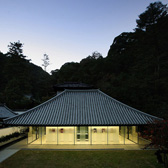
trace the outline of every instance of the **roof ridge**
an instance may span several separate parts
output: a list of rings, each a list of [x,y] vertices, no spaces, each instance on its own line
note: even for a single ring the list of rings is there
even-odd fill
[[[74,89],[76,90],[72,89],[66,89],[63,91],[71,91],[75,92],[84,91],[82,92],[91,91],[98,91],[100,89],[84,89],[86,90],[80,89]]]
[[[157,117],[144,112],[130,106],[117,100],[114,98],[99,90],[98,90],[100,93],[108,97],[114,101],[129,108],[133,110],[138,113],[140,113],[147,116],[158,119],[162,120],[162,118]]]

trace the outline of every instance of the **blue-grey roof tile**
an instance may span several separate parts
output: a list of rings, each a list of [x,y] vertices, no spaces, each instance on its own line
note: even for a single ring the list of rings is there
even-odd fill
[[[44,103],[18,116],[5,120],[6,125],[28,125],[51,126],[64,126],[87,125],[91,126],[95,125],[140,125],[147,124],[156,120],[160,120],[160,118],[150,115],[135,109],[120,102],[112,98],[99,90],[66,90]]]
[[[12,117],[17,115],[10,109],[4,105],[0,104],[0,119],[1,119]]]

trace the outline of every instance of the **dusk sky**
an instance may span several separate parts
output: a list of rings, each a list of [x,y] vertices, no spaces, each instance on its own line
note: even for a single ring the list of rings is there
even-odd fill
[[[8,51],[8,46],[10,42],[16,42],[19,40],[24,43],[23,50],[23,54],[27,56],[27,59],[31,59],[31,62],[39,66],[43,63],[41,59],[45,53],[49,55],[50,61],[51,64],[47,67],[47,71],[58,69],[66,62],[78,62],[82,59],[90,55],[95,51],[100,52],[106,58],[109,49],[115,37],[124,32],[131,32],[136,26],[136,19],[138,19],[138,15],[145,11],[147,6],[152,2],[156,2],[151,0],[0,0],[0,19],[1,23],[0,30],[0,51],[4,53]],[[162,4],[167,4],[168,0],[161,0]]]

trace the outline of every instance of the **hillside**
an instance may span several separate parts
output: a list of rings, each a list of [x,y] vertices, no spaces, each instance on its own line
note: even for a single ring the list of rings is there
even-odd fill
[[[6,103],[7,106],[13,109],[27,109],[31,108],[40,103],[43,101],[44,97],[48,96],[49,89],[50,85],[48,84],[50,76],[47,72],[43,71],[43,69],[42,68],[35,65],[28,60],[15,53],[8,52],[7,54],[0,53],[0,102],[2,103]]]
[[[81,61],[80,63],[75,63],[73,62],[64,64],[61,69],[52,72],[53,83],[59,83],[69,81],[77,81],[95,85],[95,86],[111,96],[131,106],[148,113],[162,117],[168,118],[168,103],[167,99],[168,95],[168,46],[168,16],[166,10],[166,6],[159,2],[150,4],[146,11],[139,15],[139,19],[137,19],[137,26],[133,32],[128,32],[122,33],[114,39],[109,51],[107,57],[103,58],[100,53],[94,53]],[[151,9],[154,12],[151,14]]]
[[[18,42],[16,43],[11,43],[8,54],[0,53],[0,102],[8,104],[6,105],[13,109],[29,109],[41,103],[54,95],[52,88],[53,85],[65,82],[81,82],[93,85],[114,98],[122,102],[147,113],[168,119],[168,103],[167,99],[168,95],[168,33],[168,20],[167,7],[160,2],[150,3],[145,12],[141,13],[136,21],[137,25],[133,32],[124,32],[115,38],[110,48],[106,57],[103,57],[100,53],[96,52],[77,63],[74,62],[66,63],[59,69],[54,70],[51,75],[45,72],[42,68],[35,65],[25,58],[22,52],[22,44]]]

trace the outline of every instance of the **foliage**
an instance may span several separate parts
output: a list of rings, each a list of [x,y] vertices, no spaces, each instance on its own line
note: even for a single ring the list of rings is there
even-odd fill
[[[81,82],[93,85],[109,95],[124,103],[143,111],[156,116],[168,119],[168,102],[167,104],[168,90],[167,84],[168,82],[168,49],[167,45],[168,37],[168,20],[167,7],[160,2],[150,3],[145,12],[139,15],[139,19],[137,21],[137,27],[134,32],[124,32],[115,38],[108,52],[107,57],[102,57],[102,54],[96,51],[87,57],[83,59],[78,63],[73,62],[65,63],[60,69],[53,70],[51,76],[40,68],[31,63],[23,57],[23,52],[22,50],[23,44],[19,42],[13,43],[9,46],[9,52],[6,54],[0,53],[0,102],[5,103],[12,109],[25,108],[30,108],[46,100],[55,94],[52,89],[53,85],[64,82]]]
[[[50,80],[50,75],[46,72],[43,71],[41,67],[36,66],[28,61],[30,61],[31,60],[26,60],[22,50],[23,44],[19,42],[13,42],[15,43],[10,43],[9,48],[9,52],[6,54],[0,53],[0,84],[1,82],[0,89],[0,102],[2,103],[6,103],[6,105],[12,109],[28,109],[33,107],[37,105],[43,101],[43,97],[48,96],[49,96],[50,89],[51,85],[49,84]]]
[[[150,3],[150,5],[148,6],[146,11],[139,15],[139,19],[136,20],[137,23],[137,27],[140,29],[144,30],[146,29],[150,26],[154,24],[158,23],[159,20],[163,18],[167,15],[168,8],[160,2],[153,2],[155,3]]]
[[[23,55],[23,48],[22,50],[23,44],[19,41],[17,42],[11,43],[11,41],[9,46],[8,44],[9,52],[7,54],[7,56],[12,57],[16,57],[23,58],[27,57]]]
[[[144,132],[147,140],[148,138],[151,142],[150,146],[151,145],[155,145],[154,146],[159,148],[166,149],[168,150],[168,130],[167,132],[168,128],[168,120],[162,120],[158,121],[158,120],[153,123],[155,124],[150,124],[148,125],[146,130]]]
[[[146,11],[139,16],[145,15],[145,17],[154,18],[153,23],[149,24],[149,19],[143,20],[141,16],[138,24],[142,22],[147,28],[141,26],[133,32],[125,32],[116,37],[113,42],[108,53],[107,57],[103,58],[99,52],[100,58],[98,59],[93,54],[80,61],[80,63],[67,63],[62,66],[60,70],[53,71],[52,76],[53,84],[70,81],[81,82],[91,84],[118,100],[138,109],[145,112],[164,118],[168,118],[168,106],[167,101],[168,93],[168,89],[167,85],[168,81],[168,49],[167,45],[168,37],[168,17],[166,5],[164,5],[160,2],[156,2],[149,5]],[[151,10],[155,10],[152,13]]]
[[[155,124],[149,124],[144,132],[145,134],[144,133],[145,138],[150,140],[152,142],[145,147],[146,148],[153,146],[159,149],[155,154],[157,155],[157,158],[160,163],[164,163],[164,166],[167,167],[168,165],[167,155],[168,153],[168,120],[158,120],[153,123]],[[161,154],[163,154],[164,158],[162,162],[162,158]]]
[[[44,67],[45,72],[47,67],[50,63],[49,62],[49,56],[46,54],[43,55],[44,58],[42,59],[43,63],[42,66],[44,66]]]
[[[3,142],[10,140],[12,138],[20,136],[20,133],[18,132],[14,132],[16,133],[8,134],[10,135],[0,137],[0,143]]]

